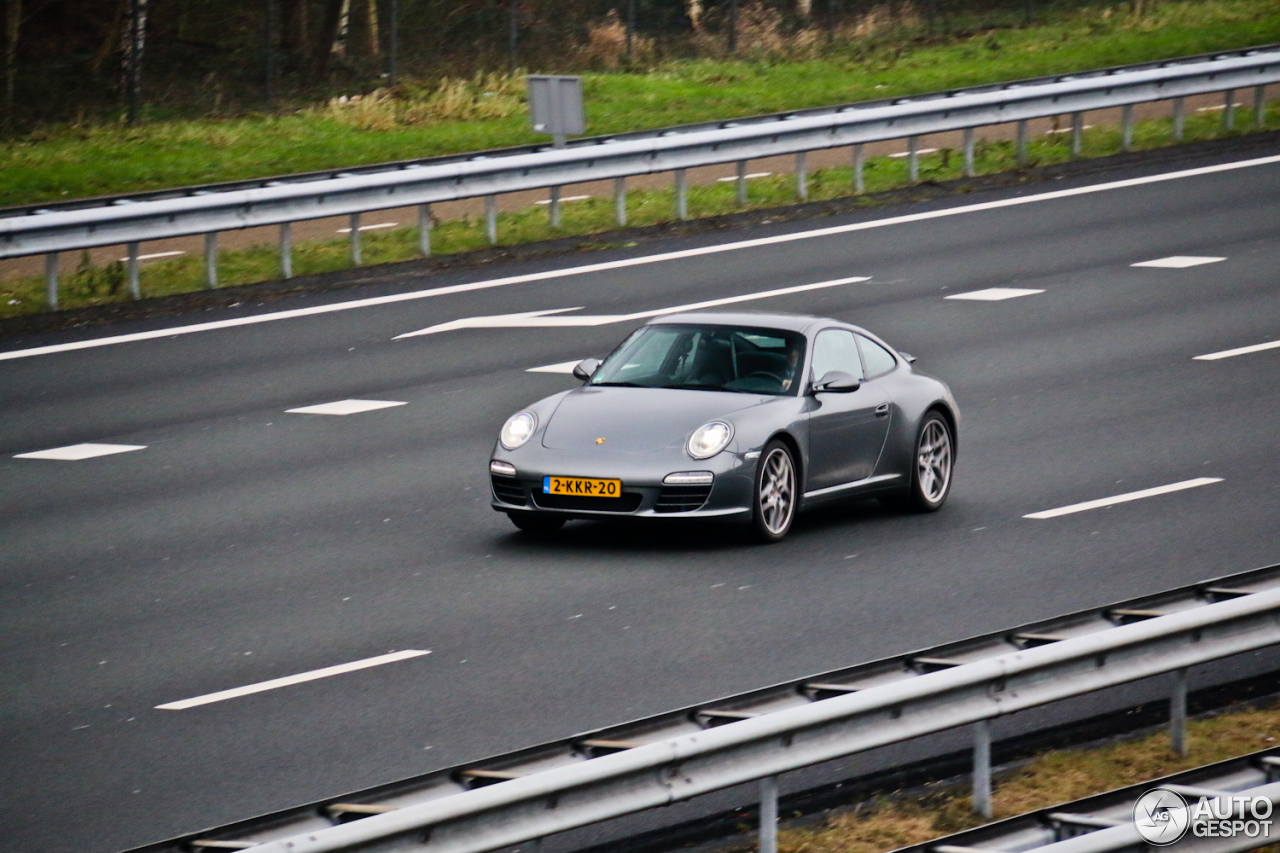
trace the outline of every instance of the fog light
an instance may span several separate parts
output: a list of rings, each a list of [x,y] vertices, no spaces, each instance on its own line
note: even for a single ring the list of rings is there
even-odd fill
[[[663,481],[663,485],[709,485],[713,483],[714,476],[712,472],[700,471],[689,471],[685,472],[677,472],[667,475]]]
[[[509,476],[513,476],[517,473],[515,467],[509,463],[492,459],[489,466],[491,473]]]

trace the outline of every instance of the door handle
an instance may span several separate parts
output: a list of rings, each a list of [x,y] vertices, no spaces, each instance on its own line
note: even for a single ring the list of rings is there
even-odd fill
[[[876,407],[874,411],[877,417],[886,417],[889,413],[889,404],[885,403]]]

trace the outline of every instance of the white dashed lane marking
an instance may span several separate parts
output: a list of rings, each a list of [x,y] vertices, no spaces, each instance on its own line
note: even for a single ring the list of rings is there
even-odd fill
[[[772,172],[758,172],[744,175],[744,179],[751,179],[769,176],[773,174]],[[736,175],[731,176],[721,177],[716,179],[717,182],[730,182],[735,181],[738,179]]]
[[[138,261],[178,256],[186,254],[185,250],[175,250],[146,254],[142,254],[138,256]],[[122,262],[128,262],[129,258],[125,257],[118,260]]]
[[[573,196],[567,196],[559,199],[560,202],[565,202],[589,199],[591,195],[575,195]],[[550,199],[536,200],[534,204],[541,205],[548,205],[552,202]]]
[[[1265,343],[1242,347],[1234,349],[1207,354],[1194,357],[1194,360],[1216,360],[1243,355],[1259,352],[1272,349],[1280,348],[1280,341],[1274,341]]]
[[[992,301],[998,301],[1042,293],[1044,290],[1011,288],[988,288],[988,289],[947,296],[946,299],[957,300]]]
[[[406,402],[351,399],[334,402],[290,409],[285,411],[291,413],[342,416],[393,407],[406,405]]]
[[[385,229],[398,227],[399,223],[393,222],[386,222],[367,225],[361,225],[358,230],[362,232],[367,231]],[[338,228],[336,233],[340,233],[347,234],[351,233],[351,228]]]
[[[145,449],[145,446],[91,443],[80,444],[20,454],[16,454],[14,458],[55,460],[64,461],[78,461],[103,456]]]
[[[917,150],[916,155],[923,155],[937,152],[938,148],[923,148]],[[910,156],[909,150],[904,152],[898,152],[887,155],[892,158],[905,158]]]
[[[531,368],[527,369],[526,372],[560,374],[572,374],[574,368],[582,359],[560,363]]]
[[[1142,268],[1157,268],[1180,269],[1219,262],[1227,259],[1222,257],[1175,256],[1135,263],[1130,266]]]
[[[333,666],[235,688],[156,706],[159,710],[183,710],[199,706],[306,682],[430,654],[430,650],[406,650],[362,660]]]
[[[1024,518],[1042,520],[1089,510],[1111,506],[1117,504],[1165,494],[1221,482],[1222,478],[1197,478],[1167,485],[1123,494],[1025,515]]]

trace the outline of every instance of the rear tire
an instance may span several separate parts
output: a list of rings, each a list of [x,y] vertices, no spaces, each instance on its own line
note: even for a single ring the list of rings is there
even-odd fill
[[[938,511],[945,502],[951,489],[954,460],[954,441],[950,426],[946,419],[935,410],[926,414],[917,436],[912,460],[911,479],[909,491],[902,499],[902,508],[908,511],[921,513]]]
[[[537,536],[543,536],[553,534],[562,528],[566,520],[562,517],[545,515],[540,513],[530,513],[526,512],[516,513],[512,512],[507,514],[514,525],[522,531]]]
[[[754,478],[753,499],[752,534],[758,541],[768,544],[780,541],[786,536],[793,522],[798,506],[798,478],[793,457],[787,445],[781,441],[775,440],[768,443],[761,453]]]

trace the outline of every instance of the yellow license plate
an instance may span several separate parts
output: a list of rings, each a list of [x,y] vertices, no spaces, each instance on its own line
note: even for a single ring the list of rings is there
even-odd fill
[[[543,491],[546,494],[592,497],[621,498],[621,481],[617,479],[604,479],[548,476],[544,476]]]

